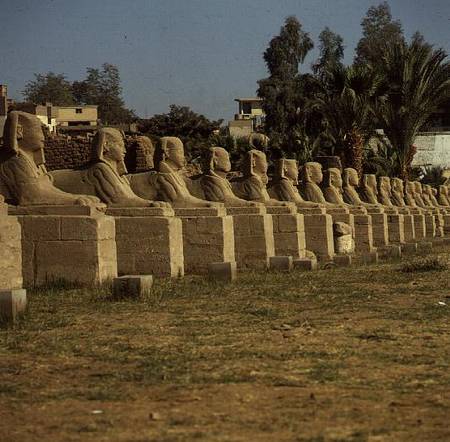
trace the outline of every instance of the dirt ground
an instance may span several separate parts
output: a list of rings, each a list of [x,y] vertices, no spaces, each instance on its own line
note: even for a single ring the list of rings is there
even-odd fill
[[[107,288],[93,290],[56,288],[29,293],[29,312],[15,328],[0,331],[0,441],[5,442],[64,441],[165,441],[296,441],[300,442],[351,441],[450,441],[450,281],[448,269],[406,272],[402,262],[392,261],[376,265],[322,270],[309,273],[276,274],[272,273],[245,274],[235,283],[223,286],[196,277],[175,281],[156,281],[152,295],[141,301],[112,301]],[[448,245],[432,252],[443,262],[449,262],[450,249]]]

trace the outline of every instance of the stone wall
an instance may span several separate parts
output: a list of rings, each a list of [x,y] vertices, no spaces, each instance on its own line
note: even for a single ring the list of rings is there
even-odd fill
[[[88,163],[89,161],[91,146],[90,139],[78,137],[57,136],[46,139],[45,148],[46,166],[48,170],[71,169],[82,166]]]
[[[417,136],[414,143],[417,147],[417,152],[412,165],[421,166],[439,166],[445,168],[450,168],[450,132],[430,132],[428,133],[423,133]]]

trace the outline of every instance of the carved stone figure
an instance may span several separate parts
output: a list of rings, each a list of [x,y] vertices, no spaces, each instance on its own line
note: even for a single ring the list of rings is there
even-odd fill
[[[127,170],[124,162],[125,154],[125,147],[122,135],[116,128],[99,128],[92,142],[91,163],[87,168],[80,170],[61,170],[52,172],[56,185],[62,189],[69,191],[81,191],[97,196],[110,207],[158,207],[163,206],[167,204],[141,198],[134,193],[126,176]]]
[[[418,207],[415,196],[415,185],[413,181],[406,180],[405,183],[405,202],[407,206],[414,207]]]
[[[424,200],[422,194],[422,187],[421,183],[417,181],[413,181],[414,189],[414,197],[416,201],[417,206],[421,207],[422,208],[428,208],[427,204]]]
[[[364,174],[361,189],[360,195],[363,201],[374,205],[378,205],[380,204],[377,197],[378,195],[377,182],[376,175],[372,174]]]
[[[325,206],[333,206],[327,202],[319,185],[323,182],[323,176],[322,167],[320,163],[314,162],[308,162],[303,165],[301,172],[301,178],[303,191],[305,199],[309,201],[321,204]]]
[[[154,169],[154,156],[155,148],[150,138],[146,136],[135,136],[132,141],[131,146],[127,148],[125,160],[128,170],[131,170],[135,173],[146,172]]]
[[[391,181],[391,200],[394,206],[401,207],[406,207],[405,200],[404,184],[401,178],[392,178]]]
[[[231,171],[231,164],[228,153],[223,147],[210,147],[207,152],[205,158],[202,176],[200,178],[201,186],[206,199],[210,201],[223,202],[227,207],[254,206],[258,204],[238,197],[234,193],[231,185],[227,178],[227,174]]]
[[[357,190],[359,187],[359,181],[358,172],[353,168],[345,168],[342,175],[342,179],[343,199],[345,203],[355,206],[361,206],[369,208],[376,208],[379,204],[372,204],[362,201],[362,200]]]
[[[439,188],[438,197],[438,201],[440,205],[445,206],[450,206],[449,191],[448,187],[445,185],[440,185]]]
[[[391,182],[389,177],[383,176],[379,178],[378,183],[378,199],[381,204],[388,207],[392,207],[393,205],[392,201],[391,200]]]
[[[280,201],[287,201],[295,203],[298,207],[309,208],[315,208],[320,207],[320,204],[309,201],[305,201],[298,191],[298,178],[299,174],[297,161],[293,159],[279,159],[275,164],[275,172],[269,190],[269,194]]]
[[[251,201],[260,202],[270,206],[287,206],[288,203],[276,200],[270,197],[266,187],[268,183],[268,179],[267,170],[268,168],[266,156],[263,152],[256,150],[250,150],[247,153],[243,163],[243,177],[233,180],[232,184],[234,192],[238,197]]]
[[[44,152],[44,136],[40,120],[34,115],[18,111],[13,111],[8,114],[4,129],[3,143],[0,156],[0,178],[7,193],[8,199],[11,203],[24,206],[33,205],[99,205],[100,201],[95,197],[84,195],[76,195],[65,192],[55,187],[51,175],[46,171]]]
[[[191,208],[198,207],[214,207],[223,206],[219,203],[202,200],[194,196],[190,193],[184,177],[183,172],[186,163],[183,144],[179,138],[173,137],[162,137],[161,142],[155,152],[155,163],[157,172],[156,181],[156,188],[158,197],[165,201],[169,202],[173,207]]]
[[[261,150],[265,150],[268,147],[270,140],[268,136],[264,134],[260,133],[251,133],[248,138],[248,142],[251,149]]]
[[[343,183],[340,170],[336,168],[327,168],[323,174],[324,178],[322,182],[322,186],[323,194],[327,202],[340,206],[347,206],[343,198]]]

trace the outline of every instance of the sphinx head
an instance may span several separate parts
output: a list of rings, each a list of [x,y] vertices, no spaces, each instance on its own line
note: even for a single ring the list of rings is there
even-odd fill
[[[376,175],[374,174],[364,174],[363,179],[363,183],[365,187],[371,190],[376,196],[378,193],[377,182]]]
[[[112,128],[105,127],[98,130],[92,141],[92,152],[91,161],[96,162],[102,161],[113,165],[113,164],[117,165],[117,170],[120,176],[128,172],[127,171],[124,161],[126,151],[122,134],[119,130]]]
[[[421,193],[422,195],[423,188],[422,190],[422,185],[419,181],[415,181],[413,182],[414,186],[415,192],[420,195]]]
[[[266,156],[263,152],[253,149],[248,151],[244,159],[243,166],[243,172],[246,177],[253,176],[258,176],[262,180],[264,184],[268,184],[268,178],[267,174],[268,166]]]
[[[391,192],[391,185],[390,178],[386,176],[383,176],[379,178],[379,188],[380,192],[384,192],[389,193]]]
[[[184,147],[182,142],[179,138],[175,137],[163,137],[160,139],[160,143],[155,152],[155,162],[158,169],[159,164],[163,161],[167,163],[176,170],[180,170],[186,165],[186,161],[184,153]]]
[[[222,147],[215,146],[208,149],[205,158],[204,169],[204,173],[216,172],[227,173],[231,171],[231,164],[228,152]]]
[[[324,185],[328,187],[333,187],[337,189],[342,190],[342,186],[343,184],[340,170],[337,168],[329,168],[325,171],[324,176]]]
[[[391,181],[391,185],[392,191],[393,191],[403,196],[404,194],[404,185],[402,179],[398,178],[392,178]]]
[[[345,187],[349,186],[353,187],[357,187],[359,183],[359,181],[358,172],[353,168],[345,168],[343,172],[343,177],[342,175],[343,180],[343,184]]]
[[[3,144],[2,151],[5,153],[18,155],[20,151],[31,153],[33,157],[34,161],[37,165],[44,163],[44,134],[41,121],[34,115],[25,112],[17,111],[10,111],[4,125]]]
[[[322,168],[321,164],[317,162],[309,162],[305,163],[302,169],[302,179],[305,183],[308,182],[313,182],[317,184],[321,183],[323,179],[323,175]]]
[[[275,171],[277,179],[282,179],[284,178],[290,180],[294,185],[298,185],[298,162],[294,159],[279,159],[276,163]]]
[[[415,183],[412,181],[407,180],[406,182],[405,180],[405,192],[408,194],[413,195],[415,192]]]

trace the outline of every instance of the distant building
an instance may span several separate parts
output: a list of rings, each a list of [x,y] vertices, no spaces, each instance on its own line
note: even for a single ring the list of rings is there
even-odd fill
[[[76,127],[85,126],[83,127],[89,128],[96,127],[98,118],[98,105],[88,105],[78,106],[73,106],[53,106],[56,110],[56,123],[59,128]]]
[[[237,138],[245,137],[258,130],[264,122],[265,115],[262,106],[262,98],[254,97],[247,98],[236,98],[235,101],[238,102],[238,113],[234,115],[234,120],[230,121],[228,125],[230,135]]]
[[[5,86],[0,84],[0,137],[4,136],[3,135],[3,130],[5,122],[8,109],[7,88],[6,84]]]

